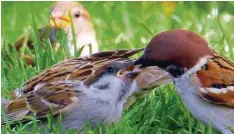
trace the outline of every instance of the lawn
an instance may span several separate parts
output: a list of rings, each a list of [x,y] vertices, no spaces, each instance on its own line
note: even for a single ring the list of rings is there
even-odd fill
[[[138,48],[145,47],[153,36],[160,32],[176,28],[181,28],[190,30],[197,33],[205,38],[214,49],[220,54],[234,60],[234,2],[142,2],[81,2],[89,12],[96,31],[97,38],[101,51],[125,48]],[[11,50],[8,43],[13,43],[22,36],[31,33],[35,33],[36,29],[48,24],[50,8],[54,2],[2,2],[1,35],[2,42],[1,43],[2,56],[1,63],[1,96],[10,99],[12,89],[21,87],[23,83],[34,75],[56,63],[63,60],[65,56],[64,52],[57,53],[50,49],[48,51],[36,53],[38,60],[36,67],[25,66],[23,60],[17,56],[15,50]],[[182,102],[180,98],[176,93],[173,85],[165,85],[152,91],[148,97],[140,99],[127,110],[125,110],[123,117],[119,124],[108,126],[94,130],[87,130],[88,133],[123,133],[129,134],[133,133],[172,134],[184,134],[215,133],[210,127],[206,127],[196,120],[192,116]],[[2,133],[28,133],[24,125],[20,125],[18,128],[10,129],[9,126],[2,128]],[[60,133],[59,128],[54,125],[52,129],[53,133]],[[13,62],[9,65],[9,61],[3,54],[8,53]],[[33,130],[35,133],[39,130],[35,123]],[[39,37],[35,36],[35,40]]]

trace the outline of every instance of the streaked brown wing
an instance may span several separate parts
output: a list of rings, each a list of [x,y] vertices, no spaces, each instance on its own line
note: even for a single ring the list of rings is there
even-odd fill
[[[229,61],[229,60],[219,56],[215,56],[215,57],[209,60],[207,64],[202,67],[201,71],[198,72],[197,75],[199,79],[202,86],[200,89],[200,93],[202,97],[204,99],[217,104],[221,104],[229,106],[234,107],[234,66],[233,62]]]
[[[7,110],[7,117],[8,121],[13,121],[11,122],[24,120],[24,117],[27,116],[35,114],[37,118],[41,118],[45,117],[48,113],[52,112],[53,116],[54,115],[60,112],[63,112],[70,109],[75,103],[79,103],[78,100],[79,102],[78,96],[79,92],[78,87],[79,89],[79,82],[70,81],[64,82],[60,81],[58,82],[54,82],[47,84],[43,84],[37,85],[37,90],[34,91],[20,97],[14,100],[8,105]]]
[[[105,65],[105,63],[107,63],[111,60],[125,60],[129,57],[143,50],[144,49],[135,49],[131,50],[122,50],[108,51],[96,53],[89,56],[78,58],[70,59],[63,62],[57,64],[46,70],[42,72],[25,83],[23,89],[23,93],[27,93],[34,90],[35,86],[40,83],[46,83],[58,81],[68,80],[84,80],[88,77],[94,72],[96,67],[101,65]]]

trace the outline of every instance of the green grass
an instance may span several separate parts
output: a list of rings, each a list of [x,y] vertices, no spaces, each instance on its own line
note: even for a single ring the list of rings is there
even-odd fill
[[[101,51],[124,48],[137,48],[144,47],[150,40],[152,36],[162,31],[169,30],[175,28],[184,28],[195,32],[203,36],[216,51],[222,55],[234,60],[234,9],[234,2],[178,2],[174,11],[170,16],[166,15],[161,2],[80,2],[89,10],[96,32]],[[23,83],[34,75],[56,63],[63,60],[67,54],[62,49],[56,52],[51,48],[49,40],[44,42],[48,48],[44,51],[40,51],[36,29],[48,24],[49,18],[49,12],[52,2],[2,2],[2,37],[1,48],[3,53],[9,53],[13,63],[9,64],[9,59],[8,61],[2,52],[1,68],[1,80],[2,84],[1,93],[3,97],[10,99],[11,92],[13,89],[21,87]],[[138,100],[135,104],[125,111],[122,119],[119,124],[108,126],[91,131],[92,130],[86,130],[90,133],[127,133],[133,133],[182,134],[214,133],[209,127],[206,127],[194,118],[183,104],[172,85],[168,85],[159,88],[151,93],[147,98]],[[36,67],[26,67],[24,62],[8,44],[14,42],[22,36],[29,33],[32,33],[36,48],[36,58],[37,62]],[[26,125],[20,125],[18,128],[10,129],[9,126],[2,128],[2,133],[27,133]],[[59,127],[51,125],[48,130],[52,130],[53,133],[59,133]],[[28,123],[34,123],[33,132],[38,132],[38,124],[34,121]],[[61,39],[62,43],[66,47],[66,39]],[[27,52],[27,47],[24,51]]]

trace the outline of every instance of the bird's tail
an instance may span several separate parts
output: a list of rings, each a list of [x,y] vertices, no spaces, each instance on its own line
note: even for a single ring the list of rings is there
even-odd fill
[[[9,106],[10,101],[4,98],[1,98],[1,107],[2,107],[4,111],[6,111],[8,104]]]
[[[4,109],[4,110],[1,115],[2,117],[1,121],[1,125],[6,125],[7,123],[7,122],[11,124],[15,124],[14,123],[19,121],[22,122],[24,121],[24,117],[30,112],[27,108],[26,104],[25,99],[24,97],[22,97],[18,98],[15,102],[14,100],[12,101],[11,102],[3,98],[1,98],[2,103],[1,104]]]

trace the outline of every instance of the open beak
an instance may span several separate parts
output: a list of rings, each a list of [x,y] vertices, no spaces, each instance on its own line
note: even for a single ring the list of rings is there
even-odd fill
[[[128,80],[132,81],[140,74],[141,70],[137,68],[140,66],[135,65],[131,65],[123,69],[118,72],[117,76],[124,80]]]
[[[131,80],[131,81],[135,80],[141,89],[142,88],[155,87],[161,85],[168,84],[172,82],[171,76],[165,71],[155,66],[148,67],[142,68],[138,65],[131,65],[119,71],[117,75],[119,77],[122,79],[127,80]]]
[[[54,17],[52,16],[50,21],[50,25],[53,27],[60,28],[64,28],[70,26],[71,26],[71,20],[69,16],[67,15],[59,17]]]

